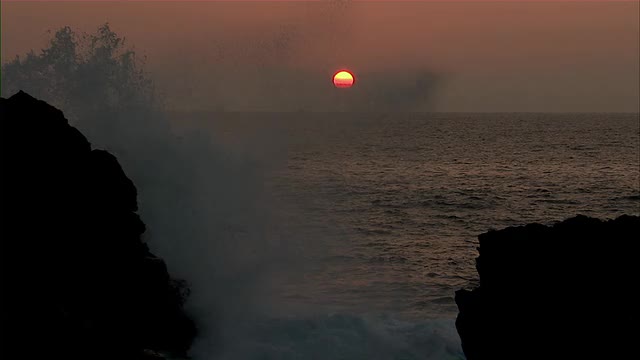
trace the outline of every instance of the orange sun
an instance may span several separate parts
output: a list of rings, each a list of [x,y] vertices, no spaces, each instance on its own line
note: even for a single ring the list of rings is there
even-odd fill
[[[350,88],[354,83],[355,78],[354,78],[353,74],[346,70],[339,70],[333,77],[333,81],[334,85],[338,88]]]

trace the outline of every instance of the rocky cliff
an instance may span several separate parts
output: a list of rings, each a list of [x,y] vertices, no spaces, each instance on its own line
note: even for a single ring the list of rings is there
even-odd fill
[[[185,354],[195,335],[195,324],[185,313],[182,306],[187,292],[182,282],[171,278],[163,261],[152,254],[142,239],[145,227],[137,213],[136,188],[123,171],[115,157],[105,151],[93,149],[85,137],[68,123],[61,111],[20,91],[9,99],[0,99],[2,198],[1,275],[2,340],[0,358],[133,359],[148,358],[154,351],[180,357]]]
[[[535,224],[488,232],[479,236],[479,254],[476,267],[480,278],[480,286],[472,290],[458,290],[455,297],[460,311],[456,323],[465,354],[469,360],[486,359],[608,359],[635,358],[638,335],[638,300],[635,294],[638,278],[638,253],[640,238],[640,218],[636,216],[622,216],[614,220],[604,221],[583,216],[578,216],[550,226]]]

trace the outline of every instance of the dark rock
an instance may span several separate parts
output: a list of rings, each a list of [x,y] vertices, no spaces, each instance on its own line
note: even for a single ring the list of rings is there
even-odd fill
[[[146,227],[137,214],[136,188],[123,171],[115,157],[105,151],[91,149],[90,143],[78,130],[70,126],[61,111],[20,91],[9,99],[0,99],[2,175],[1,287],[2,335],[0,359],[24,358],[31,359],[59,358],[72,359],[148,359],[153,352],[184,356],[195,335],[195,326],[182,307],[186,290],[182,282],[171,279],[163,261],[152,254],[141,239]]]
[[[604,221],[583,216],[578,216],[550,226],[534,224],[484,233],[479,236],[480,246],[476,265],[480,278],[480,286],[474,290],[457,290],[455,299],[459,309],[456,325],[468,360],[485,359],[608,359],[635,358],[638,335],[638,301],[634,289],[638,280],[638,245],[640,238],[640,218],[636,216],[622,216],[614,220]]]

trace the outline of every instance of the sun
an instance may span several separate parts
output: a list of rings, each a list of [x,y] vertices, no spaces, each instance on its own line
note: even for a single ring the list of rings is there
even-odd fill
[[[349,88],[353,86],[355,79],[352,73],[347,70],[341,70],[334,74],[333,78],[333,82],[336,88]]]

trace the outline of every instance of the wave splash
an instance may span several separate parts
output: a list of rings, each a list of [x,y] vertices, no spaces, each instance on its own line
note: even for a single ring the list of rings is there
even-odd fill
[[[280,233],[281,218],[292,220],[264,190],[264,168],[242,156],[227,152],[211,138],[206,128],[185,129],[182,123],[171,122],[133,51],[126,49],[123,41],[105,25],[88,38],[89,44],[67,27],[57,32],[43,51],[3,65],[3,94],[24,89],[64,110],[96,147],[106,148],[118,157],[123,167],[138,187],[140,214],[149,227],[147,241],[154,250],[165,259],[171,273],[189,280],[193,292],[186,306],[198,323],[200,335],[192,349],[192,356],[198,360],[223,359],[463,359],[452,320],[417,322],[400,321],[391,317],[341,314],[288,317],[261,316],[261,309],[279,305],[272,295],[283,272],[291,277],[307,265],[298,260],[314,246],[321,246],[323,238],[314,239],[306,232]],[[279,163],[279,158],[268,153],[262,164],[268,169],[272,162]],[[264,150],[258,142],[254,147]]]
[[[198,359],[203,359],[215,353],[215,359],[225,360],[316,359],[363,359],[432,360],[464,359],[455,328],[453,319],[440,319],[418,322],[399,320],[389,316],[361,316],[345,314],[330,314],[302,317],[253,319],[225,329],[222,336],[209,337],[205,335],[195,342],[191,355]]]

